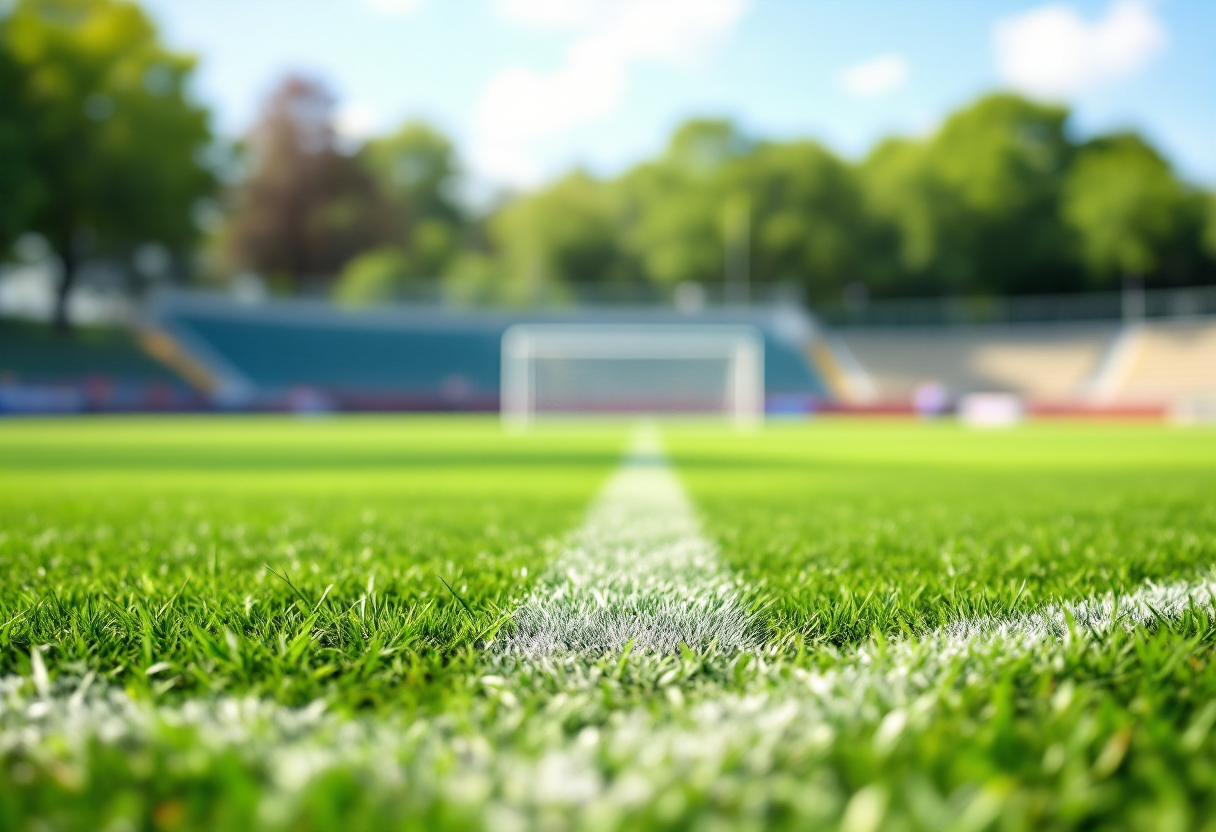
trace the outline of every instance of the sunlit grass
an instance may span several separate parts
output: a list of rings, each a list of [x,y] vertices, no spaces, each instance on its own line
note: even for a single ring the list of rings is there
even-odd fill
[[[693,424],[667,426],[664,441],[705,527],[752,609],[761,644],[740,654],[688,650],[532,660],[486,648],[512,626],[511,611],[543,581],[625,448],[626,426],[568,426],[512,437],[482,419],[172,419],[0,423],[0,721],[0,827],[297,828],[686,828],[720,825],[877,829],[1204,828],[1216,814],[1216,613],[1206,592],[1216,557],[1216,433],[1143,426],[1052,425],[986,434],[942,424],[818,422],[778,425],[751,437]],[[1079,616],[1086,598],[1124,599],[1094,620]]]

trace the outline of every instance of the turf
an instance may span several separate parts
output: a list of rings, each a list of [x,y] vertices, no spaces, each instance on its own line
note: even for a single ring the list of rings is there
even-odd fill
[[[1209,591],[1216,559],[1216,434],[1148,426],[1057,425],[978,433],[943,424],[817,422],[775,425],[754,436],[677,423],[662,429],[671,460],[754,619],[758,642],[748,651],[681,648],[672,655],[624,651],[528,661],[495,650],[512,633],[512,612],[544,583],[627,444],[627,425],[558,426],[510,437],[482,419],[232,419],[9,421],[0,430],[0,829],[390,828],[752,828],[935,829],[1211,829],[1216,812],[1216,614]]]

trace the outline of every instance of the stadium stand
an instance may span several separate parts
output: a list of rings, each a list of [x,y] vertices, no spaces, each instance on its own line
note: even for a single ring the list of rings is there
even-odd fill
[[[834,384],[844,402],[865,406],[877,403],[909,403],[917,387],[930,380],[943,384],[952,400],[974,392],[1007,392],[1019,395],[1037,412],[1101,412],[1148,415],[1168,412],[1193,401],[1216,402],[1216,316],[1145,320],[1128,324],[1092,322],[939,326],[842,327],[822,342],[833,349],[832,361],[839,367],[854,367],[846,384]]]
[[[1111,401],[1124,403],[1155,402],[1175,402],[1185,398],[1216,395],[1216,319],[1192,319],[1183,321],[1146,323],[1137,326],[1124,364],[1110,386],[1109,397]]]
[[[918,385],[932,379],[945,386],[950,395],[959,396],[974,392],[1013,392],[1033,401],[1053,402],[1081,398],[1118,328],[1118,324],[1094,323],[939,327],[843,328],[835,332],[837,338],[872,383],[872,398],[881,401],[908,401]]]
[[[810,317],[792,307],[718,309],[689,314],[670,309],[650,308],[538,312],[470,311],[416,307],[353,311],[311,301],[278,300],[246,305],[228,299],[179,293],[162,297],[151,309],[147,325],[211,376],[213,393],[222,401],[245,406],[358,409],[495,410],[499,404],[500,342],[505,329],[517,323],[742,323],[757,326],[765,338],[765,380],[770,410],[808,410],[829,396],[819,374],[807,358],[809,343],[818,331]]]
[[[7,319],[0,321],[0,412],[73,412],[85,410],[141,410],[176,409],[199,406],[201,400],[188,381],[170,367],[152,357],[130,330],[120,327],[77,327],[67,333],[57,333],[44,324]]]
[[[65,338],[39,324],[0,320],[0,412],[189,409],[220,407],[241,409],[496,410],[499,402],[500,344],[505,329],[519,323],[740,324],[755,326],[764,337],[766,408],[771,412],[804,412],[821,409],[908,412],[918,385],[938,381],[951,403],[973,392],[1010,392],[1023,398],[1033,413],[1101,412],[1149,415],[1177,411],[1180,404],[1200,402],[1205,414],[1216,400],[1216,316],[1156,318],[1129,324],[1112,321],[841,326],[829,331],[795,304],[706,308],[693,312],[655,306],[546,310],[461,310],[428,305],[351,311],[318,301],[272,299],[250,304],[229,297],[178,292],[160,296],[147,309],[140,329],[81,327]]]
[[[103,376],[117,381],[180,384],[181,380],[174,372],[148,356],[128,330],[115,327],[78,327],[65,334],[57,334],[47,325],[21,321],[5,320],[0,323],[0,374],[9,379],[40,383],[75,381],[88,376]]]

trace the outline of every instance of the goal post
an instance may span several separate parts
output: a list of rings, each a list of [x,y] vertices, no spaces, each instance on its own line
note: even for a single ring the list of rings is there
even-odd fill
[[[642,325],[594,324],[522,324],[509,327],[502,338],[501,411],[504,424],[514,427],[528,426],[540,416],[588,414],[718,414],[731,419],[740,427],[758,426],[764,415],[764,341],[756,327],[700,324]]]

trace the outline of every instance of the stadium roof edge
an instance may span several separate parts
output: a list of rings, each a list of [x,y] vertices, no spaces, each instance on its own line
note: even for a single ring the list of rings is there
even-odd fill
[[[577,307],[549,309],[527,308],[461,308],[434,306],[393,305],[370,308],[347,308],[322,300],[294,298],[278,298],[249,302],[210,293],[175,290],[157,293],[144,312],[150,325],[176,314],[219,314],[231,319],[341,327],[361,326],[376,327],[425,324],[429,327],[441,328],[446,324],[458,329],[465,325],[483,326],[487,325],[506,326],[516,323],[600,322],[609,323],[675,323],[679,322],[742,323],[764,326],[789,336],[805,338],[817,331],[818,325],[813,316],[800,307],[789,305],[712,307],[691,312],[650,306]]]

